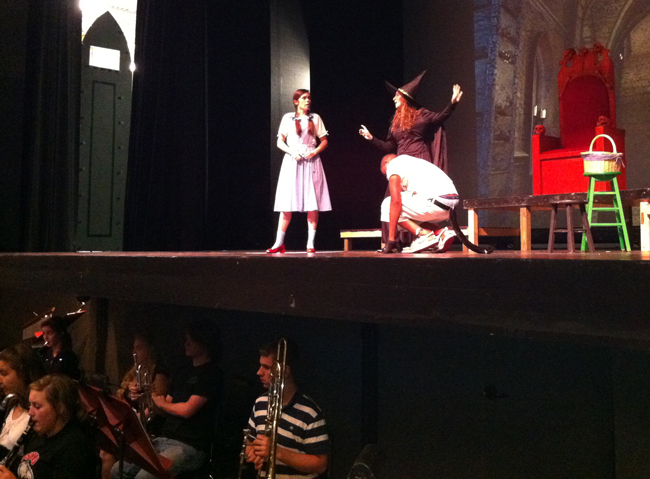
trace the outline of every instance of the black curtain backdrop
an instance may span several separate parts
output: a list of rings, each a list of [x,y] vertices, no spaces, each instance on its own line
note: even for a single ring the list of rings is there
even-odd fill
[[[270,21],[283,21],[271,18],[270,2],[243,0],[236,2],[181,2],[177,0],[139,1],[136,43],[132,122],[125,223],[125,250],[264,250],[273,242],[278,216],[272,211],[271,154],[282,154],[274,148],[276,134],[270,130],[271,90]],[[322,115],[330,134],[330,148],[322,155],[335,211],[320,215],[317,249],[341,249],[340,228],[379,227],[379,207],[387,183],[378,170],[380,154],[357,134],[361,122],[382,137],[386,133],[393,110],[390,94],[384,88],[384,78],[400,83],[403,69],[401,1],[382,9],[339,2],[316,3],[305,1],[303,7],[310,45],[313,110]],[[287,247],[303,251],[307,232],[305,214],[296,214],[287,236]]]
[[[125,221],[125,250],[188,250],[205,248],[204,233],[206,217],[206,147],[207,143],[205,70],[206,66],[205,26],[206,18],[205,1],[186,2],[175,0],[140,0],[138,4],[132,116]]]
[[[78,152],[81,16],[77,0],[31,0],[29,10],[26,61],[25,110],[25,129],[23,155],[22,216],[23,220],[22,247],[24,251],[70,251],[74,249],[74,237],[76,218],[76,173],[78,162]]]
[[[254,0],[234,2],[186,2],[175,0],[139,1],[136,42],[132,121],[126,207],[125,250],[215,250],[260,249],[267,241],[270,212],[268,197],[270,70],[269,8],[267,3]]]
[[[403,85],[403,31],[402,1],[382,3],[380,8],[374,2],[312,1],[303,0],[310,41],[312,108],[322,116],[329,131],[329,145],[322,156],[332,200],[333,212],[321,215],[316,248],[343,249],[339,233],[341,229],[380,228],[380,206],[388,183],[379,170],[382,153],[358,134],[361,123],[381,139],[386,138],[394,109],[391,93],[385,87],[384,80]],[[360,243],[365,248],[379,247],[379,240],[374,239]]]
[[[209,130],[210,134],[209,165],[209,187],[207,199],[210,213],[206,235],[211,249],[226,250],[262,250],[269,247],[271,222],[270,187],[270,139],[271,78],[270,1],[239,0],[235,2],[210,2],[208,36]]]

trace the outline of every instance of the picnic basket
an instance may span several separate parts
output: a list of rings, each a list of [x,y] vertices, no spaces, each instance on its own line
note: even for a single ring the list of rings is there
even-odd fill
[[[613,139],[609,135],[601,134],[594,137],[590,144],[589,151],[581,152],[584,165],[584,174],[596,174],[622,171],[623,164],[622,153],[618,153],[616,145]],[[613,147],[613,152],[601,151],[593,151],[593,146],[595,142],[600,137],[605,137],[610,141]]]

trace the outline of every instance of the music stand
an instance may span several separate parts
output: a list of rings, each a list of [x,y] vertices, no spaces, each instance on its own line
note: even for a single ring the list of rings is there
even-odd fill
[[[113,435],[111,426],[101,404],[99,397],[101,390],[84,384],[78,384],[81,401],[85,406],[91,419],[92,424],[100,433],[98,439],[98,444],[101,449],[117,457],[119,454],[119,446]]]
[[[101,447],[118,458],[119,462],[120,477],[122,477],[123,464],[124,460],[134,464],[161,479],[171,479],[172,475],[169,470],[173,463],[170,459],[157,454],[149,437],[130,405],[124,401],[113,397],[94,387],[80,385],[80,392],[82,400],[95,420],[95,424],[101,433],[100,442]]]

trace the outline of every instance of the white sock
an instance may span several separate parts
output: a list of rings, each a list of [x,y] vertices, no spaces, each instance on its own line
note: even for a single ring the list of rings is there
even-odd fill
[[[314,249],[314,241],[316,233],[316,229],[308,229],[307,249]]]
[[[273,249],[279,248],[284,242],[285,234],[285,232],[281,230],[278,230],[276,236],[276,240],[272,248]]]

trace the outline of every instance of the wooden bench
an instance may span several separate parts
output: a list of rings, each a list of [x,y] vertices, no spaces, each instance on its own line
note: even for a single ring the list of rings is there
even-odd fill
[[[356,238],[382,238],[382,229],[357,229],[355,230],[341,230],[340,236],[344,239],[344,251],[352,251],[352,240]]]
[[[341,230],[340,236],[344,241],[344,251],[352,251],[352,240],[356,238],[382,238],[382,229],[356,229],[354,230]],[[479,234],[483,236],[520,236],[520,230],[516,228],[509,228],[497,227],[495,228],[479,228]],[[467,236],[470,230],[466,227],[461,227],[461,229]]]
[[[477,245],[483,230],[479,226],[478,212],[482,210],[496,210],[519,211],[521,248],[522,251],[531,251],[531,212],[535,210],[550,210],[553,203],[570,201],[581,202],[586,202],[587,192],[566,194],[527,196],[518,196],[495,198],[467,199],[463,201],[464,208],[468,210],[468,238]],[[626,207],[639,206],[640,210],[639,222],[641,231],[641,251],[650,251],[650,188],[620,190],[621,200]],[[601,197],[595,197],[598,203],[607,202]]]

